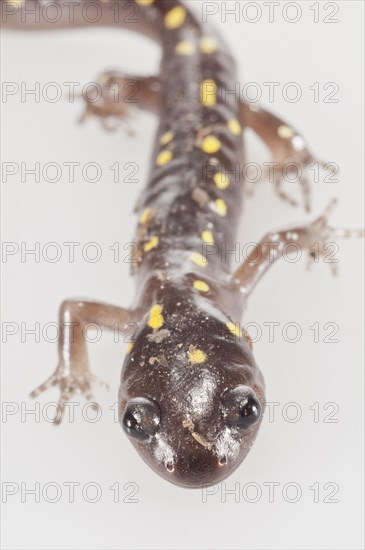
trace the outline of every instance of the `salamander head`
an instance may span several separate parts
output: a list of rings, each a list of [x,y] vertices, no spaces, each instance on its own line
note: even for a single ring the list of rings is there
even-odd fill
[[[234,336],[225,323],[210,315],[199,319],[185,311],[182,315],[173,316],[160,328],[152,332],[147,323],[138,334],[131,353],[127,356],[123,371],[119,402],[120,406],[120,421],[126,433],[144,460],[158,473],[171,482],[185,487],[197,487],[214,484],[225,478],[242,462],[252,445],[262,419],[264,404],[264,384],[247,341],[241,337]]]

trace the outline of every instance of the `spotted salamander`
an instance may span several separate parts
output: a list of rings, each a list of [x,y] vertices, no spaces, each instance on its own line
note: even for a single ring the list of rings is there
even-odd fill
[[[115,20],[114,0],[100,0],[98,25],[130,28],[159,41],[163,50],[159,76],[142,77],[107,71],[97,79],[103,92],[97,102],[86,100],[84,118],[97,115],[106,127],[112,120],[127,124],[130,110],[126,97],[126,82],[133,81],[137,108],[157,113],[160,121],[153,152],[149,182],[138,204],[138,226],[133,260],[138,291],[131,307],[126,308],[81,300],[65,300],[60,307],[59,363],[55,373],[32,393],[33,398],[54,385],[60,389],[59,410],[55,423],[61,422],[66,402],[78,392],[93,402],[92,388],[95,380],[89,368],[83,328],[92,321],[107,330],[118,325],[122,333],[130,322],[135,323],[136,330],[124,361],[119,392],[119,416],[122,427],[139,454],[150,467],[164,478],[178,485],[192,487],[218,483],[238,467],[252,446],[262,421],[265,404],[264,381],[253,354],[251,338],[239,325],[249,296],[262,275],[280,258],[284,246],[294,242],[307,251],[313,242],[319,243],[320,253],[328,240],[348,234],[329,227],[327,220],[334,203],[311,224],[267,233],[239,267],[222,260],[222,250],[232,250],[242,208],[244,185],[236,175],[236,165],[243,162],[243,129],[251,127],[271,149],[276,167],[273,174],[273,188],[285,201],[294,202],[282,187],[282,169],[289,159],[303,166],[302,186],[305,208],[309,210],[310,192],[304,169],[314,160],[303,139],[293,127],[261,108],[248,105],[231,93],[237,81],[234,60],[227,46],[215,30],[199,21],[199,2],[192,12],[178,0],[119,0],[119,13],[133,9],[133,23],[126,17]],[[32,30],[86,26],[82,13],[89,0],[78,0],[73,7],[73,22],[69,17],[71,3],[58,2],[60,18],[51,24],[43,19],[22,19],[21,14],[28,2],[10,0],[2,4],[4,27]],[[35,2],[41,13],[49,0]],[[113,90],[117,84],[121,93],[116,101]],[[70,338],[70,322],[74,332]]]

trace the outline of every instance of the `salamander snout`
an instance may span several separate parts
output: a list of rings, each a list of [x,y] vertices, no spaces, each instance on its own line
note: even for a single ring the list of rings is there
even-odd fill
[[[226,389],[220,397],[219,415],[199,415],[197,410],[170,410],[163,413],[157,402],[145,397],[135,397],[127,402],[121,414],[121,425],[146,462],[163,477],[175,484],[188,487],[198,487],[217,483],[226,477],[240,464],[250,448],[257,432],[262,415],[260,400],[252,388],[241,383],[230,389]]]
[[[172,463],[166,465],[167,475],[162,476],[171,482],[180,486],[192,488],[198,488],[209,485],[214,485],[226,477],[230,473],[230,469],[226,459],[219,458],[218,456],[207,449],[197,450],[193,453],[183,453],[177,458],[176,462]]]

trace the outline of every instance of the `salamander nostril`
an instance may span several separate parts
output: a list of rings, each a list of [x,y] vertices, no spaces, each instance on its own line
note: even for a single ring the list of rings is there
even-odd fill
[[[166,465],[166,467],[167,471],[171,473],[174,472],[175,468],[174,463],[170,462],[169,461]]]
[[[227,463],[227,459],[226,456],[223,456],[219,458],[218,462],[219,466],[222,466],[226,464]]]

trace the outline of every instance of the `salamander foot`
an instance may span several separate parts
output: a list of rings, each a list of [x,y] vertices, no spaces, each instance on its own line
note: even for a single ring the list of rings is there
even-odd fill
[[[102,384],[96,377],[91,374],[86,374],[81,377],[77,377],[71,373],[66,373],[64,367],[58,367],[54,373],[43,383],[41,385],[31,392],[30,397],[35,398],[45,391],[55,386],[59,387],[60,395],[58,402],[57,412],[52,422],[57,425],[61,423],[64,416],[65,408],[66,404],[75,394],[80,393],[84,395],[86,400],[92,404],[92,408],[96,411],[100,409],[100,405],[95,400],[92,390],[93,386],[97,383]]]

